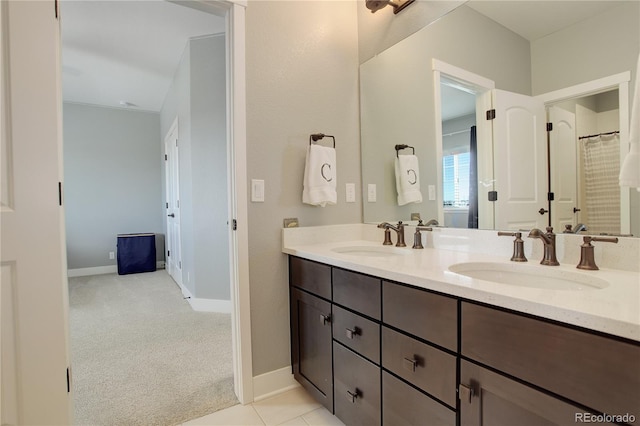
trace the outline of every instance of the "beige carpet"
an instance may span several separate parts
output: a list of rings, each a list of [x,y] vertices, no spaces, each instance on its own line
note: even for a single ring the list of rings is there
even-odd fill
[[[70,278],[70,332],[75,414],[75,425],[173,425],[211,413],[238,403],[233,391],[231,336],[230,314],[194,312],[183,298],[179,289],[163,269],[155,272],[120,276],[115,274]]]

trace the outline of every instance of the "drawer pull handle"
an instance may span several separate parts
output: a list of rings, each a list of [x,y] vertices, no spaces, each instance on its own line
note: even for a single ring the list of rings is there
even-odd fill
[[[345,331],[346,336],[348,339],[352,339],[356,336],[357,336],[361,335],[361,331],[358,327],[354,327],[353,329],[346,328]]]
[[[471,403],[471,400],[474,395],[474,390],[471,386],[467,386],[462,384],[460,384],[458,389],[459,397],[460,401],[464,402]]]
[[[360,392],[357,388],[353,391],[355,392],[347,391],[347,400],[351,402],[351,403],[355,403],[355,401],[359,396],[360,398]]]
[[[325,325],[328,323],[330,323],[330,315],[326,315],[320,314],[320,321],[321,325]]]
[[[411,372],[415,372],[418,364],[417,360],[414,358],[408,359],[410,358],[404,358],[403,362],[403,366],[405,370],[407,370]]]

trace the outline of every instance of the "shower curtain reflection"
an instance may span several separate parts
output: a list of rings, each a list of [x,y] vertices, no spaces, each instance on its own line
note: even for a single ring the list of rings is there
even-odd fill
[[[598,234],[603,233],[616,234],[620,233],[620,192],[618,184],[618,179],[620,168],[620,143],[618,134],[611,134],[607,135],[601,135],[585,138],[580,138],[585,182],[585,194],[588,217],[583,217],[584,222],[589,224],[589,230],[591,234]]]

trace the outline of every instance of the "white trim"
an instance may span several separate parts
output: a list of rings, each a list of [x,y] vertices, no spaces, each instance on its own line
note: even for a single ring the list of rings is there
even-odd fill
[[[106,265],[108,266],[91,267],[85,268],[67,269],[67,275],[69,278],[73,277],[77,277],[117,273],[117,265]],[[165,261],[156,261],[156,269],[164,269],[165,265]]]
[[[191,307],[194,311],[203,312],[210,312],[223,313],[230,314],[232,305],[230,300],[205,299],[201,298],[189,298],[188,301]]]
[[[266,373],[253,377],[253,387],[254,401],[262,400],[283,392],[299,387],[300,385],[293,377],[291,365],[283,368]]]
[[[450,77],[466,86],[465,83],[472,83],[473,85],[488,89],[489,90],[495,89],[495,82],[492,80],[466,70],[446,63],[434,58],[432,61],[432,69]]]
[[[546,105],[574,98],[587,96],[603,92],[603,91],[617,89],[619,102],[620,159],[621,166],[629,149],[629,143],[624,143],[629,140],[629,84],[631,77],[630,71],[621,73],[539,95],[535,97],[541,101]],[[631,226],[630,223],[630,192],[628,187],[620,187],[620,209],[621,213],[620,222],[620,230],[621,234],[629,234]]]

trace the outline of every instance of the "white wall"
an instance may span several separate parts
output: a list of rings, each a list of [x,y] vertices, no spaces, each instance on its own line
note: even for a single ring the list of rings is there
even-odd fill
[[[180,164],[180,196],[183,284],[194,298],[230,300],[230,292],[227,229],[226,110],[225,40],[223,35],[193,39],[188,42],[161,111],[161,131],[163,140],[177,116],[179,131],[178,140]]]
[[[281,230],[284,217],[298,217],[302,226],[345,223],[360,223],[362,218],[362,204],[359,196],[356,203],[345,203],[345,183],[353,182],[360,194],[360,153],[359,130],[357,9],[361,2],[346,1],[249,1],[246,17],[247,67],[247,178],[265,179],[265,203],[249,203],[249,245],[253,370],[255,376],[285,367],[290,364],[287,257],[281,253]],[[338,205],[321,208],[302,204],[302,181],[305,158],[310,133],[322,132],[336,136],[337,161]]]
[[[159,114],[151,112],[143,112],[70,103],[63,103],[63,117],[65,189],[64,193],[66,217],[67,263],[69,269],[76,269],[115,265],[117,260],[110,260],[108,254],[116,251],[117,234],[147,232],[163,234],[162,197],[160,151]],[[164,260],[163,239],[161,234],[157,240],[157,259]]]

